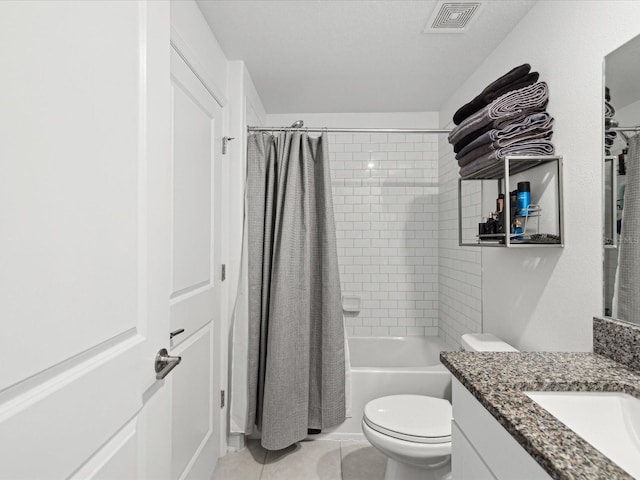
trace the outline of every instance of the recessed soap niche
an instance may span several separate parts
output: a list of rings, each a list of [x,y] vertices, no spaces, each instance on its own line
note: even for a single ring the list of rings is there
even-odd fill
[[[344,312],[355,313],[359,313],[361,309],[361,297],[357,295],[342,295],[342,307]]]

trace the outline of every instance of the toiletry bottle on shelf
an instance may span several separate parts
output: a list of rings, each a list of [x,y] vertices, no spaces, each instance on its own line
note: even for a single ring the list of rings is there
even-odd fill
[[[517,208],[517,190],[514,190],[510,192],[510,213],[511,219],[510,217],[509,221],[510,226],[518,213]]]
[[[518,182],[517,197],[517,205],[518,215],[524,216],[528,216],[528,209],[531,202],[530,189],[530,182],[526,181]]]
[[[505,195],[502,193],[500,193],[496,201],[496,207],[497,233],[505,233],[504,222],[504,207]]]
[[[491,235],[495,235],[497,232],[497,223],[493,216],[492,217],[491,213],[486,223],[486,233]]]
[[[523,238],[523,234],[522,236],[523,231],[522,222],[519,218],[516,218],[513,223],[512,233],[516,235],[512,238],[515,240],[522,240]]]
[[[482,241],[482,238],[484,234],[485,236],[487,232],[486,225],[486,217],[482,222],[478,224],[478,241]]]

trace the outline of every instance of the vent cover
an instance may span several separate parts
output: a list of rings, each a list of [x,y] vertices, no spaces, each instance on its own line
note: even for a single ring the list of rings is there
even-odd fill
[[[474,19],[477,18],[477,13],[481,5],[481,2],[459,2],[441,1],[436,6],[424,30],[424,33],[465,33]]]

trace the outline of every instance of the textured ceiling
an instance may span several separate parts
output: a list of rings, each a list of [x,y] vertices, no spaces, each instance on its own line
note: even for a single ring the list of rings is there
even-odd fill
[[[436,111],[497,46],[536,3],[532,0],[483,0],[477,18],[466,33],[424,34],[423,30],[437,3],[433,0],[396,0],[376,1],[354,0],[290,0],[286,1],[198,0],[200,8],[229,60],[244,60],[268,113],[295,113]]]

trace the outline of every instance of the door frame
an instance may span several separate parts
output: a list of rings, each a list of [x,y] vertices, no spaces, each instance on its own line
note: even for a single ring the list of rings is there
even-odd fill
[[[214,353],[213,364],[214,378],[213,382],[214,398],[219,399],[215,392],[224,391],[225,400],[224,406],[218,409],[214,408],[219,413],[213,417],[220,424],[218,443],[219,447],[218,456],[223,456],[227,450],[228,422],[227,418],[228,402],[228,341],[229,311],[227,298],[229,293],[228,282],[222,281],[220,288],[220,301],[216,308],[217,312],[212,325],[213,333],[213,347]],[[170,46],[180,56],[209,93],[220,106],[223,114],[222,135],[225,136],[229,130],[229,102],[225,93],[216,83],[201,58],[174,26],[170,28]],[[214,242],[219,242],[221,262],[214,265],[214,273],[219,275],[221,271],[221,263],[227,263],[229,248],[229,238],[225,226],[229,223],[227,210],[220,208],[220,200],[224,201],[229,198],[228,187],[228,181],[229,173],[228,160],[229,155],[220,154],[222,179],[215,185],[222,190],[218,193],[214,191],[214,198],[219,200],[214,204]],[[221,149],[221,140],[215,142],[215,149]],[[216,228],[222,232],[219,236],[215,233]]]

